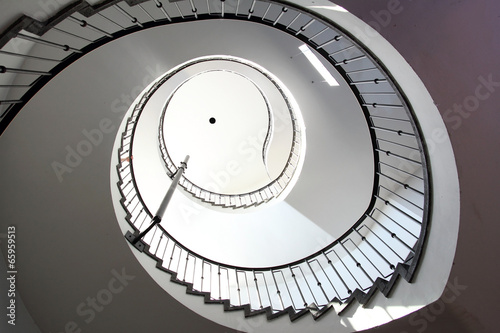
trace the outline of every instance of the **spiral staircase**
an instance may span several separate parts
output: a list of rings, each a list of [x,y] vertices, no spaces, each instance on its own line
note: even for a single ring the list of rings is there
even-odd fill
[[[278,31],[308,48],[352,95],[366,135],[366,151],[350,153],[367,155],[370,164],[364,167],[371,175],[366,203],[362,211],[337,237],[320,248],[308,248],[309,253],[276,265],[238,265],[207,256],[181,241],[169,228],[158,224],[141,240],[142,250],[131,247],[136,256],[146,256],[154,260],[157,269],[164,272],[164,278],[186,287],[186,293],[201,296],[205,303],[221,304],[224,311],[240,310],[247,317],[264,314],[269,321],[287,315],[293,322],[308,314],[317,319],[323,318],[328,311],[341,316],[353,301],[366,306],[377,292],[389,298],[400,277],[411,284],[424,255],[433,206],[434,180],[424,135],[414,104],[386,64],[355,35],[323,14],[299,3],[255,0],[213,1],[196,0],[182,1],[119,1],[113,0],[92,5],[84,1],[73,2],[44,23],[25,16],[17,21],[0,36],[0,76],[2,88],[0,126],[2,133],[35,95],[56,76],[87,55],[111,42],[150,30],[199,21],[216,23],[227,20],[235,24],[254,24]],[[153,219],[156,202],[148,201],[142,179],[147,170],[137,165],[150,163],[145,156],[141,157],[139,139],[145,132],[145,123],[153,121],[153,134],[157,139],[158,158],[163,162],[163,181],[168,183],[177,171],[178,162],[172,154],[174,142],[166,140],[170,100],[187,80],[176,81],[176,77],[187,75],[190,79],[207,71],[182,74],[190,65],[181,64],[158,76],[140,92],[126,113],[118,133],[112,158],[111,178],[116,180],[112,198],[122,206],[117,219],[136,235],[147,228]],[[329,177],[328,171],[314,176],[303,163],[307,158],[308,123],[300,118],[309,111],[294,109],[291,101],[293,93],[277,84],[277,88],[285,102],[291,135],[285,162],[273,177],[269,176],[269,184],[238,192],[211,191],[188,173],[180,179],[178,191],[185,195],[181,198],[215,214],[231,214],[236,222],[241,213],[264,212],[274,205],[279,207],[294,190],[295,183],[312,176]],[[257,83],[268,108],[267,135],[263,141],[262,160],[266,162],[266,149],[279,135],[273,135],[273,106],[265,96],[271,92]],[[223,56],[211,57],[203,61],[218,61],[219,71],[228,71],[226,61],[249,65],[248,60]],[[169,95],[160,116],[150,116],[157,105],[151,101]],[[64,166],[52,165],[56,174],[65,172]],[[198,140],[204,140],[194,131],[188,134]],[[275,83],[272,73],[263,75]],[[337,223],[334,214],[330,223]]]

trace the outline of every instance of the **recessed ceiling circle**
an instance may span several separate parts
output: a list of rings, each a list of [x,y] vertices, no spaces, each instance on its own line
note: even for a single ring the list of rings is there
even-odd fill
[[[277,198],[284,199],[291,190],[300,174],[305,154],[305,130],[298,106],[288,89],[271,73],[259,65],[238,57],[217,55],[201,57],[188,61],[166,73],[165,77],[180,77],[184,79],[170,93],[163,108],[159,128],[159,145],[166,172],[170,178],[176,173],[178,164],[186,155],[190,155],[190,173],[182,177],[179,184],[189,194],[216,207],[233,208],[249,208],[273,201]]]

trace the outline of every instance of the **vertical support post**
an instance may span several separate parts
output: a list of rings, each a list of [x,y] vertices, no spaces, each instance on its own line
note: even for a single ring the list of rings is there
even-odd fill
[[[133,245],[142,252],[144,249],[145,245],[142,241],[142,238],[155,226],[160,223],[171,199],[177,187],[179,181],[184,172],[187,168],[187,163],[189,159],[189,155],[187,155],[181,165],[178,169],[167,192],[149,226],[142,232],[138,234],[132,234],[129,230],[124,237]]]

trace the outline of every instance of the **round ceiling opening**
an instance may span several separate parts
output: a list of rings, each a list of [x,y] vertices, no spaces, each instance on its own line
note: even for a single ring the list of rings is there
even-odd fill
[[[190,155],[189,174],[181,180],[180,185],[194,197],[225,208],[249,208],[273,201],[277,198],[284,199],[299,175],[305,152],[304,128],[297,104],[284,85],[268,71],[253,62],[232,56],[207,56],[188,61],[165,74],[165,78],[177,82],[169,91],[160,120],[159,143],[167,173],[170,177],[176,172],[178,164],[186,155]]]

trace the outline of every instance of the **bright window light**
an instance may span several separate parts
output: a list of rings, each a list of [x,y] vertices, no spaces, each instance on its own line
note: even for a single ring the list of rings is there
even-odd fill
[[[342,7],[338,5],[331,5],[327,6],[311,6],[311,8],[322,9],[336,11],[343,12],[347,12],[347,10]]]
[[[336,80],[321,62],[318,58],[305,43],[303,45],[299,47],[300,51],[304,54],[309,61],[319,73],[327,83],[331,86],[339,86],[339,84]]]

